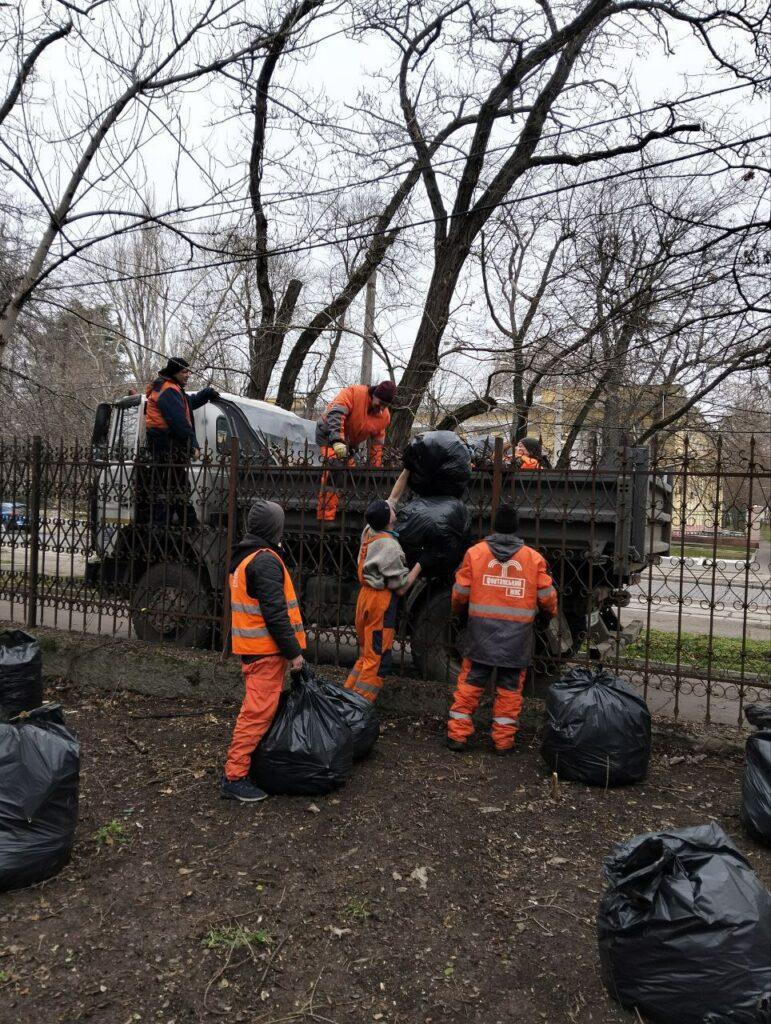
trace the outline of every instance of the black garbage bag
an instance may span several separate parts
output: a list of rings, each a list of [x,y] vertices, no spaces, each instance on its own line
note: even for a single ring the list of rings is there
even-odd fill
[[[291,689],[282,694],[273,723],[252,756],[250,776],[255,783],[269,793],[299,795],[322,795],[342,786],[352,771],[353,741],[351,730],[335,702],[326,695],[310,673],[294,676]]]
[[[745,750],[745,763],[742,786],[742,797],[741,820],[748,834],[758,841],[771,845],[771,703],[765,705],[755,704],[745,707],[745,718],[758,730],[747,739]]]
[[[602,980],[611,996],[628,1009],[637,1008],[651,1024],[767,1024],[771,1017],[771,897],[748,863],[717,824],[637,836],[619,845],[603,865],[609,885],[599,906],[597,925]]]
[[[78,812],[80,749],[78,741],[66,728],[61,708],[55,704],[34,710],[14,722],[0,724],[0,890],[22,887],[47,879],[58,872],[68,862],[73,844]]]
[[[380,735],[380,720],[374,704],[352,690],[348,690],[326,679],[316,676],[316,681],[321,691],[335,707],[351,731],[353,746],[352,752],[354,760],[362,759],[370,753]]]
[[[549,688],[546,705],[548,716],[540,752],[550,768],[562,778],[599,786],[616,786],[640,781],[646,776],[651,749],[651,717],[645,701],[626,681],[601,668],[592,671],[575,667]]]
[[[29,711],[40,706],[43,700],[42,675],[42,659],[40,647],[36,639],[22,630],[16,629],[0,632],[0,720],[7,720],[14,717],[23,711]]]
[[[418,435],[410,441],[404,452],[403,459],[404,467],[410,471],[410,488],[417,494],[424,497],[441,496],[461,497],[471,480],[471,454],[465,443],[453,431],[430,431]]]
[[[396,528],[400,543],[404,549],[408,564],[413,565],[424,550],[431,556],[423,574],[428,577],[442,576],[454,572],[460,563],[470,543],[470,514],[465,504],[456,497],[416,497],[399,509]]]

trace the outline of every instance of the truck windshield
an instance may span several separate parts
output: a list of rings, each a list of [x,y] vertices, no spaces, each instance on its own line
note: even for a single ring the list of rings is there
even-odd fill
[[[315,454],[318,450],[315,441],[315,423],[278,409],[255,407],[244,404],[238,406],[239,410],[260,439],[264,439],[271,448],[275,448],[279,454],[287,448],[299,455],[304,454],[307,441],[309,455]]]

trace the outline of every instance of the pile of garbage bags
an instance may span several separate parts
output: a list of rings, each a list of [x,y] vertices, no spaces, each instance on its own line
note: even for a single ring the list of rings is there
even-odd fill
[[[628,784],[642,780],[647,772],[651,749],[651,717],[645,701],[626,681],[599,667],[593,671],[575,667],[549,688],[546,705],[548,718],[541,746],[541,754],[551,769],[564,779],[605,787]]]
[[[0,720],[8,720],[25,711],[29,711],[40,706],[43,701],[42,674],[42,658],[39,644],[35,638],[21,630],[17,629],[0,632]]]
[[[270,728],[252,755],[250,775],[254,783],[269,793],[296,795],[324,795],[343,785],[351,773],[354,759],[367,756],[379,736],[379,720],[373,705],[359,695],[315,676],[306,664],[301,673],[293,675],[291,688],[282,694],[276,714]]]
[[[745,763],[742,786],[742,803],[741,814],[742,822],[748,834],[756,840],[771,845],[771,704],[753,704],[745,707],[745,717],[758,731],[748,738],[745,747]]]
[[[58,872],[68,861],[73,845],[78,813],[80,750],[79,742],[66,727],[61,707],[48,704],[14,721],[0,724],[0,890],[18,888],[45,880]]]
[[[465,503],[456,498],[435,496],[431,497],[415,497],[399,509],[396,528],[400,542],[410,567],[418,560],[423,550],[430,554],[428,564],[424,566],[424,576],[431,577],[444,576],[453,572],[460,563],[470,542],[470,514]]]
[[[663,1024],[766,1024],[771,1018],[771,897],[748,863],[719,826],[714,824],[637,836],[619,845],[603,866],[609,884],[599,907],[597,926],[602,979],[610,995],[626,1008],[638,1010],[648,1021]]]
[[[429,431],[418,435],[410,441],[403,454],[404,467],[410,471],[410,487],[418,495],[425,497],[449,496],[459,498],[463,495],[471,479],[472,472],[470,451],[458,435],[451,431]]]

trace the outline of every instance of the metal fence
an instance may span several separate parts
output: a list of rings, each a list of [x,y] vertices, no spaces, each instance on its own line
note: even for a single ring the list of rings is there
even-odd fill
[[[226,570],[234,544],[244,531],[248,508],[256,496],[277,501],[286,508],[285,556],[300,594],[313,658],[348,665],[355,656],[356,560],[364,509],[373,496],[387,496],[399,470],[344,469],[327,478],[313,453],[286,450],[248,459],[232,438],[223,452],[206,452],[199,462],[153,462],[144,454],[50,445],[38,439],[0,442],[0,619],[14,623],[227,650],[229,613]],[[769,694],[769,657],[769,472],[759,465],[753,440],[747,459],[724,459],[720,445],[707,457],[685,439],[673,454],[624,449],[612,465],[528,473],[505,467],[499,449],[487,465],[477,468],[464,498],[472,541],[489,533],[492,511],[503,497],[512,497],[520,511],[522,537],[546,555],[560,596],[561,616],[537,638],[534,676],[554,675],[568,664],[602,662],[635,682],[656,712],[696,720],[740,723],[744,704]],[[395,649],[396,673],[450,679],[456,671],[460,643],[449,617],[449,574],[439,575],[403,602]],[[340,497],[335,521],[317,520],[318,493],[333,486]]]

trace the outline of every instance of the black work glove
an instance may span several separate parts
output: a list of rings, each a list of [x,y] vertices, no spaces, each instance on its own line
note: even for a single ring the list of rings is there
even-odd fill
[[[539,611],[535,618],[535,626],[540,631],[545,631],[547,628],[553,617],[549,614],[547,612]]]
[[[221,396],[217,390],[212,386],[206,386],[202,391],[202,393],[205,397],[205,401],[215,401],[219,400]]]

